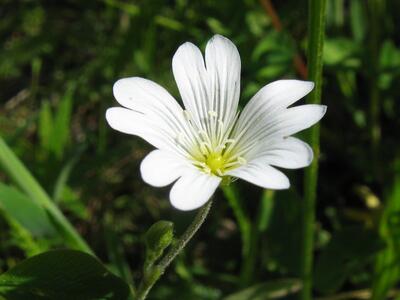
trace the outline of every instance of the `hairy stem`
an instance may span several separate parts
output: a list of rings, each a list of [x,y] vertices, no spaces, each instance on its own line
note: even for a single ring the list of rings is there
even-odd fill
[[[176,257],[184,248],[194,235],[199,229],[204,222],[209,212],[212,205],[212,201],[211,200],[201,208],[199,210],[193,221],[182,235],[172,247],[169,251],[161,260],[157,265],[153,266],[151,270],[145,275],[137,293],[137,299],[142,300],[146,298],[149,292],[154,285],[157,281],[164,273],[166,269]]]

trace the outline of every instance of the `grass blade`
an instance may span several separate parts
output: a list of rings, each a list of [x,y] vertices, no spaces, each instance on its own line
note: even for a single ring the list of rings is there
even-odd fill
[[[69,246],[88,253],[92,253],[92,251],[87,244],[69,222],[32,175],[23,164],[16,156],[0,136],[0,166],[3,170],[18,187],[37,204],[45,210],[50,218],[55,224],[56,228],[60,231],[60,233],[65,239]]]

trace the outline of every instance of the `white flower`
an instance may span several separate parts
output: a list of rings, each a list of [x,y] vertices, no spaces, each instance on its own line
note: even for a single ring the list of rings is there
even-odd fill
[[[278,80],[263,87],[249,102],[239,115],[238,104],[240,92],[240,57],[236,47],[231,41],[217,34],[207,44],[204,59],[200,50],[193,44],[188,42],[181,45],[175,54],[172,61],[173,71],[184,105],[184,110],[165,89],[153,82],[139,77],[125,78],[117,81],[113,87],[114,96],[123,107],[114,107],[107,110],[106,118],[111,127],[122,132],[139,136],[157,148],[147,155],[142,162],[140,169],[144,181],[153,186],[162,187],[175,182],[170,192],[170,200],[173,206],[181,210],[190,210],[198,208],[207,202],[221,182],[222,178],[230,176],[240,178],[264,188],[275,189],[285,189],[290,186],[288,178],[273,166],[289,169],[301,168],[309,165],[313,158],[312,150],[307,144],[296,138],[290,136],[313,125],[325,115],[326,105],[304,105],[287,108],[311,91],[315,85],[311,82],[295,80]]]

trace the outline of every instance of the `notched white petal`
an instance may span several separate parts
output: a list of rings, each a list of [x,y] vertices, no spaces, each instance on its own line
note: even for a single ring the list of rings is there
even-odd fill
[[[170,192],[170,200],[172,205],[176,208],[180,210],[186,211],[195,209],[200,207],[206,203],[211,197],[221,182],[221,178],[216,176],[210,175],[203,173],[196,169],[192,169],[187,172],[180,177],[173,186]]]
[[[173,73],[185,107],[191,114],[194,120],[199,124],[200,121],[207,116],[207,109],[206,105],[209,100],[209,83],[202,54],[198,47],[191,43],[187,42],[178,48],[173,58],[172,63]]]
[[[239,53],[235,45],[228,39],[220,35],[216,35],[208,41],[205,52],[205,57],[207,73],[210,79],[211,97],[209,104],[209,108],[217,113],[218,117],[225,123],[229,123],[235,117],[238,105],[240,90],[240,80],[241,62]]]
[[[169,185],[181,176],[187,166],[182,158],[168,152],[159,150],[152,150],[143,160],[140,166],[141,175],[144,181],[149,184],[156,187],[161,187]]]
[[[106,110],[106,119],[111,128],[121,132],[139,136],[157,148],[168,150],[172,152],[177,152],[177,147],[173,141],[174,137],[167,129],[160,127],[160,125],[151,121],[142,114],[122,107],[113,107]]]
[[[287,137],[269,145],[265,145],[265,149],[261,148],[260,152],[257,156],[260,160],[267,164],[283,168],[290,169],[296,169],[305,167],[310,165],[313,159],[313,152],[310,146],[306,143],[294,137]]]
[[[310,81],[305,81],[299,80],[290,79],[286,80],[278,80],[268,84],[261,89],[254,97],[256,99],[261,99],[257,101],[261,101],[272,106],[278,106],[282,108],[286,108],[302,98],[312,91],[314,87],[314,83]]]
[[[241,130],[246,127],[249,123],[258,122],[260,118],[270,118],[270,117],[280,113],[286,108],[307,95],[314,87],[314,83],[309,81],[293,80],[278,80],[268,84],[258,91],[255,96],[253,96],[242,112],[238,121],[237,129]]]
[[[162,87],[153,81],[138,77],[122,78],[116,82],[113,87],[113,94],[117,101],[123,106],[136,111],[143,112],[143,109],[154,106],[158,107],[168,113],[168,109],[175,113],[179,113],[182,109],[173,97]]]
[[[285,136],[288,136],[308,128],[320,121],[325,114],[327,110],[327,106],[323,105],[313,104],[306,104],[308,105],[303,105],[290,108],[284,113],[282,115],[284,126],[283,131],[285,131]]]
[[[290,187],[290,183],[288,178],[283,173],[259,160],[260,161],[255,160],[242,167],[230,171],[226,174],[236,177],[240,178],[263,188],[273,189],[277,190],[282,189],[286,189]]]
[[[142,132],[143,122],[143,116],[139,115],[141,114],[124,108],[118,107],[113,107],[106,110],[106,119],[111,128],[121,132],[134,135],[138,135]]]

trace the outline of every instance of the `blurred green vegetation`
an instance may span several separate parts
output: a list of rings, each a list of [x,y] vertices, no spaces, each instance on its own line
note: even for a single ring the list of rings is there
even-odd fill
[[[117,274],[129,281],[139,279],[144,258],[144,232],[159,219],[172,220],[179,235],[195,214],[173,210],[168,202],[168,188],[156,189],[144,184],[139,175],[140,160],[152,148],[140,139],[109,130],[104,118],[106,108],[115,105],[111,87],[118,78],[140,75],[163,85],[179,100],[179,95],[171,72],[171,59],[178,46],[188,40],[202,47],[215,32],[233,39],[240,52],[242,61],[242,106],[264,85],[279,78],[303,78],[307,28],[307,1],[262,1],[252,0],[212,1],[111,0],[97,1],[62,0],[58,1],[0,0],[0,95],[1,99],[0,134],[44,189],[54,207],[59,207],[97,255]],[[400,282],[400,40],[400,2],[396,0],[327,0],[327,14],[322,101],[329,109],[321,124],[321,149],[315,234],[315,297],[326,299],[343,293],[348,300],[370,295],[376,300],[400,296],[396,289]],[[289,171],[292,189],[278,192],[264,191],[239,181],[217,194],[207,222],[151,293],[149,299],[266,299],[262,295],[291,299],[291,291],[297,293],[300,257],[302,187],[303,171]],[[49,249],[75,245],[69,234],[63,235],[37,203],[34,196],[23,189],[24,179],[10,176],[6,171],[0,175],[0,271],[4,272],[23,259]],[[273,3],[275,10],[265,5]]]

